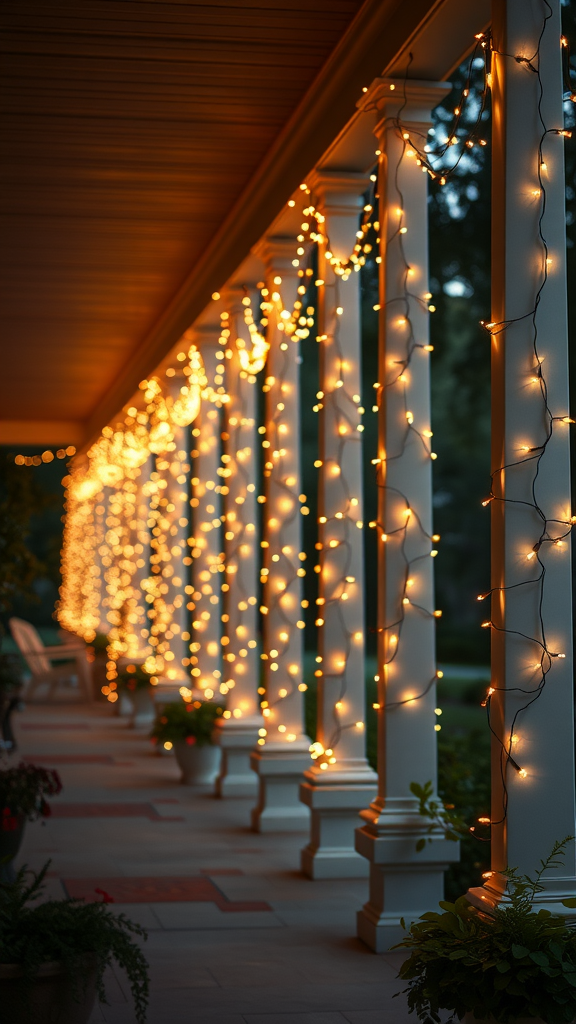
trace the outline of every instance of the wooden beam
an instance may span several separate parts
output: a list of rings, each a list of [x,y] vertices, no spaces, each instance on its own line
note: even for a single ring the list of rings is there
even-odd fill
[[[63,446],[80,445],[86,436],[85,424],[77,421],[37,420],[7,420],[0,420],[0,445],[34,445],[51,447],[59,445]]]

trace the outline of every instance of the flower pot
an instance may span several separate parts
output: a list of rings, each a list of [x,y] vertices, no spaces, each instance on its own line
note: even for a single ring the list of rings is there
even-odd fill
[[[153,723],[155,716],[156,710],[151,690],[148,688],[140,688],[129,693],[129,698],[132,703],[133,709],[130,723],[131,727],[148,727]]]
[[[0,964],[0,1005],[2,1009],[2,1019],[11,1024],[87,1024],[93,1009],[96,992],[96,958],[90,955],[83,958],[83,969],[79,973],[77,990],[75,994],[72,980],[61,963],[48,963],[41,965],[32,986],[22,985],[22,968],[17,964]]]
[[[16,873],[13,864],[14,859],[19,851],[23,837],[26,821],[25,815],[18,815],[11,819],[5,818],[0,819],[0,882],[9,883],[13,881]],[[5,827],[9,821],[11,827]]]
[[[214,782],[219,772],[221,756],[221,748],[211,744],[200,745],[187,743],[186,740],[175,741],[173,747],[175,756],[182,773],[181,782],[186,785],[210,784]]]

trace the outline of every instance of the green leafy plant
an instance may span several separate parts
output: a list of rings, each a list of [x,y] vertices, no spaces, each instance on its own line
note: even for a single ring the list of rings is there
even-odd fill
[[[17,767],[0,770],[0,830],[5,831],[14,831],[18,826],[19,820],[23,817],[30,821],[49,816],[51,812],[45,797],[59,794],[63,786],[57,771],[33,765],[22,761]]]
[[[166,704],[163,709],[150,734],[153,742],[159,743],[184,741],[190,745],[196,744],[200,746],[211,744],[215,720],[223,715],[223,707],[213,702],[197,700],[186,704],[182,701]]]
[[[14,882],[0,885],[0,963],[16,964],[22,969],[21,998],[25,1004],[40,967],[49,962],[61,963],[72,982],[74,996],[78,998],[81,992],[81,983],[88,955],[95,960],[97,993],[101,1002],[106,1002],[103,978],[105,969],[115,961],[127,974],[131,988],[137,1021],[141,1024],[145,1021],[149,987],[146,958],[132,936],[147,937],[144,928],[132,922],[124,914],[114,915],[105,904],[112,901],[105,894],[102,902],[87,903],[74,899],[49,900],[31,907],[44,890],[43,881],[50,862],[38,873],[30,872],[23,867],[18,873]]]
[[[119,673],[117,679],[118,689],[133,692],[146,689],[153,685],[152,678],[157,682],[157,677],[147,671],[142,665],[128,664],[124,670]]]
[[[428,913],[412,924],[405,939],[395,947],[411,950],[410,955],[400,969],[399,976],[408,982],[408,1005],[424,1024],[439,1024],[439,1010],[451,1010],[451,1021],[461,1020],[468,1011],[480,1020],[493,1018],[500,1024],[507,1024],[520,1018],[541,1017],[549,1024],[572,1024],[576,1016],[576,933],[567,927],[565,919],[544,909],[533,911],[534,898],[545,889],[541,879],[545,873],[560,864],[567,844],[572,836],[556,844],[533,878],[510,868],[504,872],[509,882],[509,898],[489,914],[479,911],[462,896],[453,903],[440,902],[443,913]],[[576,907],[574,899],[563,901],[566,907]]]

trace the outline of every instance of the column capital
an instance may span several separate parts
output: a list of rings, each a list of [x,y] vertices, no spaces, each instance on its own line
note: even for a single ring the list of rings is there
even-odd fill
[[[450,83],[421,80],[412,80],[388,78],[376,78],[357,104],[360,110],[366,112],[375,108],[383,119],[374,128],[375,135],[380,138],[387,126],[385,121],[397,117],[401,113],[402,121],[407,124],[432,125],[431,111],[450,93],[452,87]]]
[[[243,307],[242,299],[247,295],[252,297],[259,292],[259,288],[255,282],[251,281],[250,282],[236,283],[231,284],[224,287],[221,292],[221,296],[224,309],[232,313],[241,311]]]
[[[252,252],[263,261],[267,275],[276,271],[281,271],[284,276],[298,277],[298,270],[293,264],[297,242],[296,236],[281,236],[269,235],[262,238],[254,247]]]
[[[351,211],[361,208],[364,194],[370,182],[370,176],[362,172],[324,168],[318,167],[308,178],[308,183],[312,193],[320,198],[323,208],[345,208]]]
[[[187,343],[194,344],[201,352],[208,347],[218,345],[221,330],[221,326],[219,322],[209,323],[196,325],[189,329],[183,337]]]

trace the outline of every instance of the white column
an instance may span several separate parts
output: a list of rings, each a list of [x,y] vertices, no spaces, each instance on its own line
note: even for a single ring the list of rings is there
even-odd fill
[[[370,896],[358,917],[358,936],[376,951],[385,951],[402,936],[401,917],[409,923],[425,911],[434,910],[443,895],[443,873],[449,861],[458,858],[457,845],[438,834],[417,853],[416,842],[426,834],[428,823],[421,818],[409,784],[431,781],[436,788],[437,772],[435,718],[435,652],[433,558],[436,550],[432,522],[428,285],[427,176],[416,163],[416,155],[402,134],[412,132],[421,144],[431,124],[430,111],[447,95],[447,85],[424,82],[376,80],[366,95],[365,104],[376,105],[382,119],[375,130],[381,155],[378,187],[380,196],[379,228],[381,239],[379,377],[379,465],[375,466],[378,491],[378,665],[379,669],[378,796],[362,814],[365,824],[356,833],[356,849],[370,862]]]
[[[155,636],[156,644],[152,643],[158,664],[159,686],[163,688],[165,697],[168,688],[176,690],[183,685],[190,685],[187,670],[189,662],[189,613],[186,607],[187,566],[190,562],[187,545],[189,513],[188,478],[189,471],[190,428],[171,424],[172,440],[167,446],[167,452],[156,456],[155,469],[151,474],[151,484],[156,492],[151,501],[151,515],[156,521],[151,542],[151,569],[154,576],[153,589],[154,600],[149,615],[151,619],[151,641]],[[186,378],[179,373],[171,378],[168,389],[175,401]]]
[[[149,635],[146,603],[141,582],[149,577],[150,533],[147,523],[149,513],[148,502],[148,485],[153,461],[149,458],[144,464],[130,474],[132,486],[129,492],[134,499],[126,506],[128,532],[128,543],[124,550],[124,563],[120,565],[130,577],[130,591],[127,597],[127,606],[125,620],[123,625],[124,641],[126,645],[125,657],[141,660],[152,652],[147,640]]]
[[[563,128],[560,1],[510,0],[494,4],[493,104],[492,322],[487,325],[492,338],[492,588],[492,610],[485,613],[492,623],[492,688],[488,709],[493,730],[492,777],[492,874],[483,888],[470,890],[469,897],[483,909],[505,898],[507,881],[500,871],[510,864],[531,875],[558,840],[575,833],[573,624],[570,544],[571,501],[569,451],[569,398],[563,138],[557,132]],[[536,896],[537,905],[574,918],[559,902],[576,891],[576,853],[573,839],[561,865],[541,878],[545,890]],[[514,59],[528,56],[532,70]],[[553,13],[546,24],[537,53],[546,13]]]
[[[320,566],[317,618],[321,675],[318,680],[318,729],[315,747],[315,765],[306,772],[300,798],[312,809],[310,844],[302,851],[302,870],[312,878],[367,876],[369,864],[354,850],[354,834],[359,812],[376,794],[377,777],[366,760],[364,576],[362,476],[360,275],[351,268],[340,275],[354,250],[368,179],[363,174],[319,170],[310,181],[313,196],[325,221],[320,224],[323,240],[319,246],[319,312],[318,333],[320,337],[319,426],[319,451],[320,459],[318,499]]]
[[[266,732],[251,760],[259,779],[259,799],[252,818],[253,827],[260,832],[306,828],[310,814],[298,799],[303,770],[310,765],[310,739],[305,735],[303,693],[303,645],[302,578],[305,574],[305,556],[302,550],[301,509],[308,510],[301,502],[299,365],[299,344],[303,329],[296,324],[303,310],[301,294],[306,289],[293,263],[296,245],[295,240],[271,237],[257,248],[266,265],[266,287],[263,293],[270,347],[265,380],[265,436],[262,444],[265,484],[263,559],[263,645],[265,696],[264,711]]]
[[[227,706],[224,719],[218,723],[217,739],[223,750],[222,770],[217,783],[217,792],[219,796],[252,795],[256,790],[256,780],[250,768],[250,754],[256,743],[262,720],[259,710],[258,689],[259,663],[257,634],[258,628],[257,573],[258,545],[256,487],[256,377],[241,367],[238,341],[250,347],[248,330],[245,325],[240,293],[230,291],[226,297],[228,311],[223,316],[223,336],[227,338],[225,354],[225,380],[229,399],[224,408],[222,475],[223,483],[225,573],[223,586],[223,624],[224,668],[223,683],[227,691]]]
[[[218,472],[220,465],[220,423],[221,411],[205,399],[192,429],[194,447],[191,453],[192,477],[192,523],[191,552],[193,558],[191,572],[192,599],[190,610],[192,614],[191,673],[194,684],[209,701],[218,694],[222,685],[221,612],[221,570],[223,566],[220,486]],[[212,332],[205,332],[198,341],[208,385],[214,389],[217,370],[220,365],[219,331],[217,325]]]

